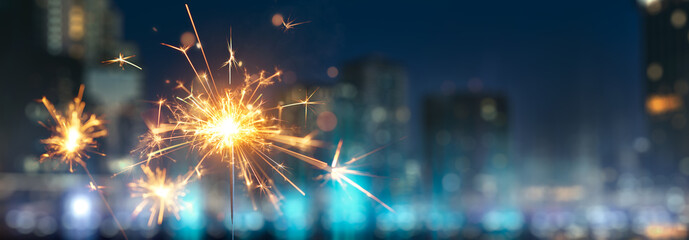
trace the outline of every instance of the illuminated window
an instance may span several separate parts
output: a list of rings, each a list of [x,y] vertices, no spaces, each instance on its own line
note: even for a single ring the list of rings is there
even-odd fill
[[[658,81],[663,75],[663,69],[661,65],[657,63],[651,63],[647,68],[647,77],[652,81]]]
[[[686,14],[683,10],[679,9],[677,9],[673,11],[671,15],[670,21],[673,26],[678,29],[684,27],[686,23],[687,19],[687,15]]]
[[[662,8],[661,4],[659,0],[639,0],[640,3],[644,6],[645,6],[648,12],[653,15],[657,14]]]
[[[669,112],[676,110],[682,106],[682,101],[679,96],[672,94],[667,95],[652,95],[647,98],[646,103],[646,107],[648,112],[653,115],[657,115]]]
[[[75,40],[73,41],[78,41],[82,39],[84,35],[84,9],[80,6],[73,6],[69,12],[69,28],[68,32],[70,39]]]
[[[49,53],[55,55],[60,53],[62,49],[62,1],[48,1],[47,4],[47,49]]]

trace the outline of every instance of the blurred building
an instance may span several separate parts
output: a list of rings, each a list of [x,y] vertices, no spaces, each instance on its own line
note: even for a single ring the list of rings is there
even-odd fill
[[[39,100],[44,95],[60,107],[65,107],[76,95],[83,73],[83,66],[79,60],[68,56],[60,55],[51,55],[46,51],[47,39],[45,30],[48,24],[46,13],[35,1],[4,1],[0,6],[0,21],[7,23],[4,27],[0,42],[5,48],[0,56],[0,69],[3,74],[3,88],[9,90],[0,95],[0,105],[2,109],[0,120],[0,155],[1,160],[0,171],[7,172],[33,172],[41,170],[47,171],[52,170],[54,166],[38,164],[38,155],[43,151],[43,147],[40,143],[40,138],[47,138],[49,134],[48,130],[39,125],[37,121],[47,121],[50,117]]]
[[[328,163],[332,160],[333,149],[328,141],[333,138],[333,131],[337,126],[338,120],[332,112],[333,87],[329,85],[294,84],[282,87],[277,91],[277,105],[286,107],[273,111],[280,120],[283,133],[287,135],[302,137],[308,137],[326,144],[315,147],[297,144],[292,150],[320,159]],[[278,162],[285,163],[289,170],[289,179],[310,197],[303,197],[293,188],[284,182],[280,176],[275,172],[270,173],[275,180],[283,194],[291,197],[285,198],[282,217],[277,218],[271,223],[284,228],[283,232],[274,229],[274,233],[284,235],[288,238],[305,238],[314,232],[322,232],[324,223],[318,221],[324,214],[323,210],[328,208],[327,201],[322,198],[327,195],[328,189],[322,180],[314,179],[325,173],[325,172],[286,154],[277,154],[275,158]],[[302,102],[307,100],[313,104],[303,105],[288,105]]]
[[[645,56],[644,70],[646,89],[645,109],[648,117],[650,146],[646,148],[646,142],[639,142],[637,148],[648,149],[644,167],[657,183],[665,185],[674,183],[671,179],[681,172],[689,176],[689,126],[687,126],[687,115],[689,108],[689,49],[687,18],[689,10],[689,2],[685,1],[666,0],[668,1],[646,1],[642,3],[641,8],[643,19],[643,44]]]
[[[277,105],[282,106],[299,103],[308,99],[313,104],[305,105],[296,105],[285,107],[274,112],[281,122],[281,126],[282,132],[286,135],[302,137],[309,136],[313,140],[332,139],[333,131],[337,125],[337,119],[332,113],[329,104],[333,96],[332,86],[310,85],[291,85],[293,86],[281,87],[277,97],[278,100]],[[313,180],[312,178],[323,172],[290,156],[282,153],[279,158],[282,162],[289,163],[288,166],[293,177],[291,180],[301,186],[305,186]],[[332,154],[332,149],[324,146],[318,147],[314,147],[296,144],[295,150],[312,156],[317,153],[317,158],[322,159],[327,162],[327,156]],[[277,175],[275,179],[281,179]]]
[[[384,199],[388,196],[407,196],[418,191],[418,176],[407,176],[417,173],[418,166],[416,161],[410,161],[407,145],[409,141],[403,140],[409,135],[409,120],[410,116],[407,92],[408,77],[404,67],[398,63],[380,56],[369,56],[345,63],[341,68],[339,81],[335,88],[335,99],[332,109],[338,120],[336,131],[336,140],[342,139],[344,143],[342,153],[345,158],[351,158],[384,146],[379,152],[366,157],[365,162],[367,167],[366,171],[372,171],[373,175],[385,176],[396,181],[374,179],[373,191],[383,194]]]
[[[509,198],[511,191],[515,186],[509,170],[516,166],[510,162],[508,154],[508,111],[507,100],[502,95],[482,94],[454,94],[452,95],[434,95],[426,98],[423,105],[423,124],[424,132],[423,139],[426,163],[425,176],[426,185],[431,187],[431,201],[433,205],[447,206],[456,211],[461,211],[465,208],[475,209],[486,209],[498,206],[505,206],[511,202]]]
[[[334,90],[333,86],[327,85],[294,85],[286,87],[281,87],[278,96],[278,105],[282,106],[299,103],[307,100],[312,104],[285,107],[278,111],[278,115],[286,127],[296,135],[300,136],[304,136],[313,132],[318,131],[322,133],[331,133],[337,126],[337,122],[328,122],[326,127],[322,114],[325,112],[331,113],[332,109],[330,105],[333,99]]]

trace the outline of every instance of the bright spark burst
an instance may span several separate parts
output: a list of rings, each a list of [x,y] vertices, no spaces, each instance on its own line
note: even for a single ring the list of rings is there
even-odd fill
[[[295,147],[302,149],[325,146],[322,142],[312,139],[311,135],[303,137],[289,135],[281,126],[281,120],[266,112],[293,106],[317,104],[306,99],[295,104],[270,108],[265,106],[262,89],[278,81],[282,71],[277,70],[269,74],[265,70],[253,75],[244,70],[244,80],[236,89],[218,89],[211,70],[207,62],[204,48],[200,47],[208,73],[200,73],[187,54],[192,46],[182,46],[178,47],[163,43],[163,45],[181,52],[188,62],[195,75],[200,87],[188,87],[179,82],[177,88],[184,92],[184,97],[176,97],[171,101],[167,102],[162,99],[159,103],[159,115],[157,124],[149,124],[150,131],[141,138],[140,146],[136,151],[140,151],[145,160],[125,168],[122,172],[130,170],[134,166],[149,162],[154,158],[165,156],[174,151],[187,148],[197,151],[201,157],[193,170],[201,178],[201,166],[209,157],[228,163],[233,172],[238,169],[238,177],[242,178],[245,186],[249,192],[257,190],[266,196],[279,212],[279,200],[284,197],[276,188],[275,183],[268,172],[272,171],[277,173],[304,196],[303,191],[288,178],[283,163],[274,160],[270,152],[274,149],[280,150]],[[230,75],[227,80],[231,83],[231,71],[242,66],[235,56],[230,39],[228,45],[229,58],[223,66],[228,66]],[[321,168],[327,166],[325,162],[315,159],[304,162]],[[159,117],[163,109],[169,111],[169,118],[163,121]],[[198,41],[198,33],[187,5],[187,10]]]
[[[74,171],[73,165],[78,164],[85,167],[84,159],[89,158],[88,152],[103,155],[94,151],[97,146],[96,138],[107,136],[107,131],[104,126],[102,120],[93,115],[85,115],[83,111],[85,104],[82,99],[84,89],[83,84],[79,91],[79,95],[70,103],[66,112],[59,112],[54,106],[45,96],[41,101],[49,112],[54,122],[54,126],[49,126],[39,121],[39,123],[52,131],[52,135],[48,138],[40,141],[46,145],[47,152],[41,155],[40,160],[42,162],[47,159],[60,158],[61,162],[69,165],[70,172]]]
[[[264,71],[253,77],[245,72],[242,87],[235,89],[226,89],[221,93],[204,74],[197,77],[203,87],[198,91],[180,84],[179,89],[186,93],[186,97],[178,97],[167,105],[170,115],[169,121],[151,129],[151,134],[144,137],[143,148],[158,150],[147,153],[149,157],[163,156],[173,151],[187,147],[198,151],[202,157],[194,169],[200,177],[199,169],[207,158],[216,158],[229,163],[231,167],[239,170],[239,174],[244,180],[244,184],[249,191],[257,190],[266,195],[279,211],[278,203],[283,197],[277,189],[268,172],[273,170],[302,194],[305,193],[289,179],[281,163],[273,159],[270,155],[271,150],[295,147],[305,148],[323,146],[321,142],[314,140],[310,136],[302,137],[287,135],[280,126],[281,120],[265,112],[278,109],[265,107],[265,103],[262,97],[261,89],[274,83],[280,75],[280,71],[267,75]],[[307,161],[307,163],[318,166],[328,165],[320,160]],[[167,146],[157,146],[162,142],[167,143]]]
[[[359,191],[363,193],[368,197],[374,200],[390,211],[395,212],[392,208],[367,190],[354,181],[348,176],[353,175],[358,175],[362,176],[375,177],[375,176],[358,170],[354,170],[352,164],[372,154],[381,150],[387,146],[380,147],[372,151],[352,158],[342,165],[339,165],[339,160],[341,153],[341,148],[344,141],[340,140],[337,146],[331,165],[327,165],[321,168],[329,173],[320,176],[317,178],[328,181],[332,180],[340,184],[344,188],[349,185],[355,188]],[[286,153],[300,159],[313,159],[312,157],[292,151],[287,150]]]
[[[333,160],[330,166],[325,170],[330,172],[322,177],[327,180],[332,180],[337,182],[344,188],[348,184],[365,194],[368,197],[374,200],[383,206],[391,212],[395,212],[392,208],[365,189],[348,177],[350,175],[372,176],[373,175],[356,170],[352,170],[351,164],[369,155],[382,149],[383,148],[379,148],[370,152],[354,158],[344,163],[344,165],[338,165],[338,163],[342,145],[342,140],[339,141]]]
[[[107,64],[118,63],[120,68],[124,69],[124,64],[127,64],[137,68],[140,70],[142,70],[142,68],[131,62],[127,60],[133,57],[135,57],[135,55],[128,56],[124,57],[122,53],[120,53],[118,58],[113,59],[109,60],[102,61],[102,63]]]
[[[142,167],[149,179],[162,177],[153,174],[150,170],[146,170],[151,159],[166,156],[172,152],[183,149],[189,149],[198,153],[201,158],[191,172],[202,178],[201,166],[209,158],[225,162],[229,165],[233,181],[231,204],[234,204],[234,186],[235,170],[249,193],[255,210],[257,208],[252,192],[257,191],[266,196],[279,213],[280,200],[284,198],[276,186],[271,173],[277,173],[280,177],[303,195],[303,191],[289,179],[283,163],[275,160],[271,154],[275,150],[289,154],[304,162],[317,168],[331,172],[335,168],[322,161],[291,150],[291,148],[303,150],[326,146],[321,142],[313,139],[313,133],[303,137],[290,135],[282,126],[281,113],[284,107],[304,106],[306,115],[310,105],[321,103],[310,100],[314,93],[296,103],[274,107],[267,107],[262,93],[264,88],[278,81],[282,71],[276,69],[272,74],[262,70],[256,74],[251,74],[243,68],[243,80],[236,88],[218,89],[188,6],[185,5],[206,66],[207,73],[201,73],[191,60],[188,53],[192,46],[174,46],[163,43],[161,44],[182,53],[195,74],[198,85],[178,83],[177,88],[185,94],[175,97],[170,101],[159,101],[158,124],[149,124],[150,131],[142,137],[139,149],[142,153],[143,161],[127,167],[120,173],[131,170],[134,166],[147,163]],[[232,70],[243,65],[237,59],[230,39],[228,43],[229,58],[223,66],[228,66],[229,70],[228,82],[232,84]],[[390,208],[344,175],[351,172],[337,170],[344,174],[337,174],[338,179],[342,179],[390,209]],[[163,220],[161,215],[166,207],[158,205],[152,215],[158,214],[158,224]],[[136,214],[151,201],[144,197],[144,201],[137,207]],[[152,185],[140,180],[138,189],[146,188],[150,192],[156,189],[142,187]],[[186,184],[186,179],[173,186],[179,187],[178,191]],[[300,24],[291,22],[285,24],[286,29]],[[160,118],[162,109],[168,111],[164,120]],[[176,213],[177,207],[173,207],[171,212]],[[278,111],[278,118],[272,113]]]
[[[149,210],[150,214],[148,225],[151,226],[154,220],[157,219],[157,224],[161,224],[163,220],[165,213],[168,212],[174,215],[179,220],[179,211],[192,206],[181,199],[188,193],[185,189],[193,172],[190,172],[183,176],[177,176],[175,180],[166,178],[166,169],[162,169],[156,168],[154,172],[149,166],[141,166],[145,176],[128,185],[132,191],[132,197],[143,198],[134,210],[133,215],[136,216],[142,212],[146,206],[150,206]]]

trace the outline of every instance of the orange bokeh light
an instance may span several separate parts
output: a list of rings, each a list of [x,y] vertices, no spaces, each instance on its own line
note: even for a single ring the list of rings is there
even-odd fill
[[[646,101],[646,105],[647,111],[653,115],[657,115],[673,111],[679,109],[682,105],[682,101],[680,97],[676,95],[670,95],[652,95],[648,97]]]

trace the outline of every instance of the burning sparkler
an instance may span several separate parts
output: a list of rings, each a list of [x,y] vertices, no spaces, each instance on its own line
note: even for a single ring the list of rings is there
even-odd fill
[[[41,141],[46,147],[47,152],[41,155],[40,161],[42,162],[47,159],[60,158],[61,162],[65,163],[69,165],[70,172],[73,172],[73,165],[78,164],[85,167],[84,159],[89,157],[88,152],[101,154],[94,151],[98,144],[95,139],[106,136],[107,132],[103,125],[103,121],[94,115],[84,116],[83,112],[85,105],[82,99],[84,88],[82,84],[78,95],[68,107],[68,111],[64,114],[58,111],[50,101],[44,96],[41,100],[55,122],[54,126],[48,127],[45,123],[39,122],[39,123],[53,132],[52,136]]]
[[[267,108],[262,91],[266,87],[278,81],[282,71],[276,69],[273,73],[262,71],[253,75],[244,70],[243,81],[238,87],[230,89],[221,89],[217,87],[202,44],[200,48],[208,73],[200,73],[187,54],[191,46],[175,46],[162,44],[182,53],[193,71],[200,87],[194,88],[192,83],[189,88],[179,81],[177,88],[183,92],[184,96],[175,97],[172,101],[159,101],[158,124],[149,124],[150,132],[143,136],[140,149],[145,160],[125,168],[122,172],[130,170],[134,166],[146,163],[143,167],[149,181],[140,180],[132,186],[144,200],[133,213],[138,214],[144,206],[151,202],[150,198],[155,196],[156,185],[165,185],[167,190],[174,192],[175,200],[157,196],[158,203],[168,203],[177,201],[182,195],[182,189],[191,175],[186,176],[183,181],[167,184],[164,179],[165,170],[158,170],[155,175],[147,166],[151,159],[167,155],[181,149],[191,149],[199,154],[200,159],[190,174],[195,174],[200,178],[202,164],[210,158],[229,163],[232,179],[231,210],[233,215],[235,177],[239,177],[250,194],[255,190],[265,195],[279,213],[279,201],[283,198],[269,172],[274,172],[303,195],[303,191],[288,178],[284,165],[273,158],[271,152],[275,150],[289,154],[304,162],[317,168],[329,171],[334,178],[340,179],[362,191],[391,210],[390,208],[345,175],[358,173],[328,164],[322,161],[291,150],[291,148],[306,149],[326,146],[322,142],[312,139],[312,134],[302,137],[290,135],[281,125],[281,119],[270,113],[276,111],[281,112],[284,107],[305,106],[305,115],[310,105],[321,103],[309,100],[313,94],[296,103]],[[166,209],[176,214],[181,207],[178,203],[164,206],[160,204],[153,207],[150,222],[157,213],[159,225]],[[229,58],[225,64],[229,69],[228,83],[232,83],[232,69],[241,67],[241,61],[237,60],[230,40],[228,44]],[[200,42],[197,30],[189,8],[185,4],[198,44]],[[169,118],[161,123],[160,116],[163,109],[169,111]],[[288,22],[284,24],[287,29],[303,23]],[[235,176],[235,170],[240,172]]]
[[[208,75],[200,73],[187,55],[190,46],[177,47],[167,44],[162,44],[183,53],[201,86],[201,90],[179,83],[178,88],[185,93],[186,97],[176,97],[174,101],[164,103],[165,109],[170,110],[170,120],[148,127],[152,130],[143,137],[140,149],[145,152],[146,160],[136,164],[147,163],[153,158],[166,155],[171,152],[187,147],[199,151],[201,158],[193,169],[200,178],[201,174],[199,169],[207,158],[217,158],[230,164],[233,177],[235,168],[239,171],[239,175],[244,179],[244,184],[249,191],[257,189],[266,194],[278,211],[278,201],[283,198],[269,175],[268,170],[275,171],[287,182],[300,192],[305,193],[286,176],[286,171],[283,165],[270,156],[271,149],[284,149],[294,146],[324,146],[321,142],[314,140],[310,136],[302,137],[287,135],[280,125],[281,120],[265,112],[279,109],[266,107],[261,90],[279,80],[282,71],[277,70],[272,74],[262,71],[253,76],[245,71],[244,80],[239,88],[221,90],[217,88],[210,68],[207,63]],[[230,57],[226,63],[231,74],[232,68],[240,66],[229,41],[228,46]],[[316,166],[327,166],[327,164],[319,160],[305,161]],[[198,33],[187,5],[187,10],[198,41]],[[283,107],[313,104],[308,99],[299,103]],[[207,64],[204,48],[200,47],[201,51]],[[285,147],[275,148],[277,143]],[[230,76],[227,82],[232,82]],[[132,165],[124,170],[131,169]]]
[[[197,150],[202,156],[195,168],[197,175],[201,175],[198,169],[209,158],[218,158],[229,163],[232,169],[238,169],[248,191],[258,189],[265,193],[278,210],[278,201],[282,196],[277,189],[266,170],[275,171],[302,194],[305,193],[287,178],[285,170],[282,165],[270,156],[270,150],[275,148],[277,143],[286,147],[307,146],[323,146],[321,142],[314,140],[310,137],[300,137],[288,135],[281,128],[279,119],[266,113],[267,110],[274,110],[278,108],[266,108],[260,91],[263,87],[273,84],[281,73],[277,71],[269,75],[263,71],[254,77],[247,73],[241,88],[232,90],[226,89],[221,93],[204,74],[197,77],[203,86],[200,92],[182,85],[177,86],[188,96],[178,97],[167,106],[171,116],[169,123],[164,123],[151,129],[151,133],[158,133],[143,139],[151,139],[144,143],[143,148],[158,149],[147,154],[151,157],[165,155],[173,151],[187,147]],[[328,165],[321,161],[307,161],[312,165]],[[161,147],[154,145],[162,141],[172,145]],[[157,139],[162,134],[168,136]]]
[[[165,212],[170,212],[179,220],[179,211],[192,206],[181,199],[187,194],[185,188],[193,172],[190,172],[183,176],[179,176],[174,180],[166,178],[166,169],[155,168],[155,172],[149,167],[145,165],[141,167],[145,176],[136,181],[129,184],[129,186],[132,190],[132,197],[142,197],[142,202],[138,204],[133,213],[136,217],[144,208],[150,204],[150,215],[148,223],[150,227],[157,216],[157,224],[161,224],[164,217]]]
[[[74,165],[76,164],[82,167],[90,179],[88,187],[93,191],[97,191],[108,210],[114,219],[124,237],[127,238],[126,234],[118,221],[100,189],[104,188],[96,184],[95,180],[89,171],[84,160],[90,158],[89,153],[99,154],[104,156],[104,154],[96,152],[97,143],[96,139],[107,135],[107,131],[103,125],[103,121],[92,114],[88,116],[84,114],[85,103],[82,102],[84,87],[83,84],[79,90],[78,96],[70,103],[66,112],[59,112],[54,106],[45,96],[41,101],[49,112],[54,121],[54,125],[49,127],[46,123],[38,122],[43,126],[51,130],[52,134],[49,138],[40,141],[46,145],[46,153],[41,155],[40,159],[41,163],[47,159],[59,158],[61,162],[69,165],[70,172],[74,172]]]

